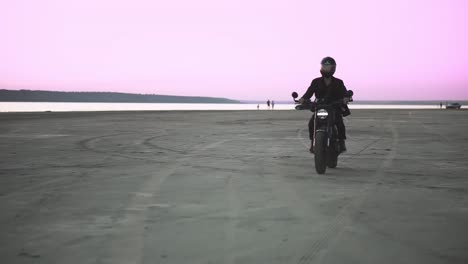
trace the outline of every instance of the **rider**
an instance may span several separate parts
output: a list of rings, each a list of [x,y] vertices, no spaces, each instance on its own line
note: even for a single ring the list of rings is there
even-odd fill
[[[324,57],[321,62],[321,68],[320,70],[322,77],[317,78],[312,81],[308,89],[299,101],[302,104],[305,100],[309,100],[314,94],[317,99],[325,98],[330,101],[334,101],[343,99],[345,106],[348,101],[346,88],[342,80],[337,78],[333,77],[336,69],[336,63],[334,59],[330,57]],[[343,119],[343,109],[337,106],[336,117],[335,119],[338,132],[338,138],[342,151],[346,151],[345,138],[346,140],[346,131]],[[314,121],[314,114],[309,121],[309,136],[311,143],[310,151],[313,152]],[[349,109],[345,108],[345,116],[349,114]]]

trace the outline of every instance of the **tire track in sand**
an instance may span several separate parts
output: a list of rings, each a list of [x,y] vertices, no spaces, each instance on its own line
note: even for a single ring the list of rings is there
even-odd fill
[[[313,242],[307,253],[303,254],[297,261],[298,264],[320,263],[324,257],[332,247],[332,244],[340,238],[346,226],[351,226],[358,213],[358,210],[366,200],[376,189],[378,185],[377,185],[385,175],[385,170],[391,167],[393,161],[396,156],[399,139],[399,133],[391,119],[390,121],[390,128],[392,135],[392,149],[386,156],[381,163],[379,167],[372,177],[372,180],[365,184],[361,190],[359,196],[349,201],[330,222],[330,223],[320,237],[316,239],[314,243]]]
[[[96,263],[108,264],[118,264],[141,263],[144,255],[145,241],[145,234],[146,232],[145,225],[148,215],[148,211],[156,207],[167,208],[172,206],[171,201],[158,201],[157,198],[165,181],[176,172],[180,165],[188,162],[197,155],[197,151],[205,151],[209,149],[220,145],[228,140],[219,140],[208,144],[198,145],[197,150],[189,155],[182,156],[166,166],[160,167],[156,172],[150,171],[150,176],[141,189],[136,192],[138,195],[133,196],[128,204],[120,213],[122,213],[114,224],[114,228],[115,232],[109,236],[110,244],[104,246],[106,248]]]

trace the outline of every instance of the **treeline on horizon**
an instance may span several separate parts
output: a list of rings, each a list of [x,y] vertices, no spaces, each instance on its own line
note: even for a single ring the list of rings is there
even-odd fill
[[[134,103],[240,103],[239,101],[223,98],[206,97],[186,96],[156,95],[158,94],[136,94],[112,92],[70,92],[50,91],[28,90],[14,90],[0,89],[0,101],[7,102],[85,102]]]

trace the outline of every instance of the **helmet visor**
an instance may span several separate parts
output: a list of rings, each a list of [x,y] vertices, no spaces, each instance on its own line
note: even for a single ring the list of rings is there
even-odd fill
[[[326,72],[333,72],[335,70],[336,66],[334,65],[330,65],[322,64],[321,67],[321,71]]]

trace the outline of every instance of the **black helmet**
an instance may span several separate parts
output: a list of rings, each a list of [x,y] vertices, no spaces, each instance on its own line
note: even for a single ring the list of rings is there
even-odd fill
[[[329,57],[326,57],[322,59],[321,63],[322,67],[320,71],[323,77],[330,78],[335,73],[336,67],[336,62],[333,58]]]
[[[321,64],[322,65],[332,65],[336,66],[336,61],[331,57],[326,57],[322,59]]]

